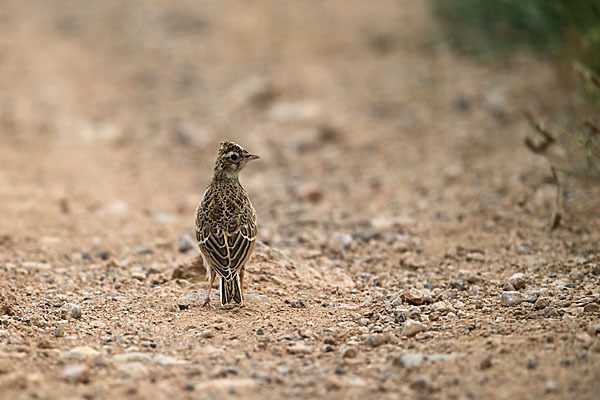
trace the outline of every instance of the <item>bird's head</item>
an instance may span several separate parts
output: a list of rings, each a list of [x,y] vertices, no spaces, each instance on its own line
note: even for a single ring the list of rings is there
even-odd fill
[[[242,147],[234,142],[225,141],[221,142],[219,151],[215,165],[215,172],[223,172],[229,175],[237,175],[249,161],[254,160],[259,158],[259,156],[250,153]]]

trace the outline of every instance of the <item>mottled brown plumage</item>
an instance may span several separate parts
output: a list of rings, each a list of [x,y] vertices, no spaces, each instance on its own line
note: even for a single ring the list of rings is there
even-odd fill
[[[205,304],[209,303],[211,287],[216,275],[220,275],[220,290],[221,304],[225,305],[234,302],[243,303],[243,284],[244,268],[251,255],[254,248],[257,232],[255,211],[244,189],[239,180],[239,173],[248,161],[259,158],[232,142],[222,142],[215,164],[213,178],[206,191],[196,211],[196,237],[205,262],[211,267],[206,269],[210,277],[210,284]]]

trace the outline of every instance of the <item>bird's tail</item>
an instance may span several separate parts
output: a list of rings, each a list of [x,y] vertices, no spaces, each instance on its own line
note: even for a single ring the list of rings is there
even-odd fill
[[[220,294],[221,304],[224,305],[230,304],[233,302],[240,304],[242,303],[242,295],[240,287],[240,279],[239,274],[236,273],[232,280],[227,281],[224,277],[220,277]]]

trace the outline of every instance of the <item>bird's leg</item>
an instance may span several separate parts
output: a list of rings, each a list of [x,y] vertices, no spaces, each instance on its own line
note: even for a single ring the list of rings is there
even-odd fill
[[[206,298],[203,304],[203,306],[207,306],[210,302],[210,295],[211,291],[216,275],[215,270],[214,272],[211,268],[211,275],[210,279],[209,286]]]
[[[244,299],[244,288],[243,284],[244,276],[244,270],[243,267],[239,274],[240,278],[240,289],[241,293],[242,303],[243,305]]]

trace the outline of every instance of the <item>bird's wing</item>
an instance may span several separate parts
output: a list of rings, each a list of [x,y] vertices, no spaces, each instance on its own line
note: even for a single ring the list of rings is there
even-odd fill
[[[199,218],[196,228],[197,239],[202,252],[208,259],[212,267],[222,276],[227,280],[233,279],[235,275],[245,264],[248,260],[254,248],[257,233],[257,229],[254,214],[252,209],[244,208],[237,215],[232,217],[226,225],[220,224],[211,224],[210,218]],[[211,216],[210,211],[206,215]]]

